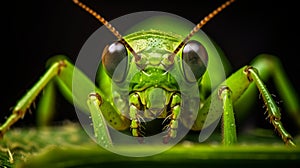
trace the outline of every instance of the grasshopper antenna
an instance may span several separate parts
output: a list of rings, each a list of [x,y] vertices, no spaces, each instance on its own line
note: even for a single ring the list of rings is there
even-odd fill
[[[110,31],[126,46],[133,55],[135,59],[136,62],[140,60],[141,58],[125,40],[119,32],[103,17],[97,13],[89,7],[84,4],[78,0],[73,0],[74,3],[86,11],[93,16],[99,21]]]
[[[193,35],[197,32],[209,21],[224,9],[229,6],[229,5],[235,1],[236,0],[228,0],[216,9],[210,13],[195,26],[185,38],[177,47],[173,52],[168,58],[173,63],[175,55],[179,52],[179,51],[190,39]]]

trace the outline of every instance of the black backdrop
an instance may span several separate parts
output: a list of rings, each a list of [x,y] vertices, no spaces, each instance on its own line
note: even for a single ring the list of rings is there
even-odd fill
[[[28,1],[15,0],[9,2],[1,7],[8,9],[2,11],[2,47],[2,62],[1,70],[2,78],[1,83],[0,106],[0,122],[9,114],[9,110],[16,102],[37,80],[44,71],[45,63],[47,59],[56,54],[67,54],[74,62],[82,45],[89,36],[102,25],[91,16],[77,6],[73,4],[72,0],[58,0]],[[202,28],[203,30],[218,43],[227,55],[235,70],[236,69],[248,63],[258,54],[264,52],[276,55],[280,57],[289,77],[299,93],[300,82],[299,75],[299,62],[297,58],[299,54],[299,34],[297,22],[298,8],[295,1],[289,0],[283,1],[237,0],[234,4],[215,17],[215,18]],[[185,1],[138,1],[118,2],[109,0],[105,1],[88,0],[84,1],[108,20],[111,20],[125,14],[139,11],[152,10],[170,12],[181,16],[195,23],[200,20],[224,1],[218,0]],[[68,111],[67,116],[76,119],[76,113],[70,112],[74,107],[63,101],[57,103],[59,113],[63,114]],[[30,123],[34,115],[27,115],[24,120],[18,123]]]

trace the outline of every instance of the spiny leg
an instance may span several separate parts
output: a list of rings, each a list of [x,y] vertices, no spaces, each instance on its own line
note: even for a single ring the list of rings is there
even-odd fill
[[[271,123],[272,123],[276,130],[279,134],[284,142],[288,145],[295,146],[294,142],[292,140],[292,136],[287,132],[283,126],[282,122],[280,121],[281,119],[281,115],[280,110],[279,108],[264,84],[260,78],[258,74],[258,70],[250,66],[246,68],[245,71],[250,81],[252,81],[253,80],[260,92],[263,98],[263,100],[267,109],[268,115],[268,117]]]
[[[294,88],[291,82],[288,78],[287,74],[284,70],[283,66],[278,58],[272,55],[265,54],[261,54],[252,61],[250,65],[256,68],[259,72],[259,76],[263,82],[271,82],[275,86],[274,89],[276,89],[276,93],[272,94],[274,99],[276,95],[277,105],[279,101],[282,108],[284,113],[287,118],[290,125],[297,128],[295,133],[299,133],[300,125],[300,104],[298,92]],[[259,92],[255,84],[254,84],[249,86],[249,87],[237,102],[235,102],[235,107],[240,111],[246,111],[254,105],[254,101],[257,99],[257,95]],[[238,112],[237,117],[241,118],[245,118],[246,116]]]
[[[282,104],[285,110],[290,117],[293,121],[298,129],[300,128],[300,105],[299,96],[294,88],[292,84],[288,79],[288,76],[284,70],[283,66],[278,58],[272,55],[265,54],[261,54],[252,61],[251,66],[255,67],[258,71],[259,73],[259,77],[264,81],[268,81],[266,80],[272,79],[278,93],[280,97],[283,102]]]
[[[268,108],[269,117],[276,130],[280,135],[283,141],[288,145],[295,146],[295,144],[293,143],[291,135],[286,131],[282,124],[280,120],[280,113],[279,109],[277,105],[256,72],[257,70],[251,66],[245,66],[234,73],[225,80],[205,101],[203,105],[199,111],[195,122],[192,128],[194,130],[199,130],[203,129],[207,127],[219,119],[220,115],[217,114],[225,114],[227,110],[223,110],[229,108],[228,112],[231,113],[232,109],[230,108],[231,104],[237,101],[245,92],[249,87],[253,80],[261,94],[264,98],[265,103]],[[224,135],[223,136],[225,145],[230,144],[226,139],[230,136],[235,135],[236,131],[232,129],[223,130]],[[220,92],[224,86],[228,87],[232,91],[224,94],[220,100]],[[225,124],[229,125],[235,124],[232,120],[224,120]],[[230,98],[229,102],[226,103],[226,100],[224,100],[224,96]],[[236,141],[233,139],[229,137],[232,141]],[[200,140],[201,132],[199,138]],[[224,129],[224,126],[221,128]],[[211,105],[213,106],[211,109]]]
[[[254,82],[255,85],[258,89],[263,98],[263,100],[267,108],[268,116],[270,120],[274,127],[281,137],[285,144],[292,146],[295,146],[294,142],[292,141],[292,137],[285,129],[281,121],[280,122],[281,116],[280,110],[276,103],[261,79],[258,74],[258,70],[255,68],[251,66],[245,66],[229,77],[222,85],[225,85],[229,87],[232,92],[232,101],[235,102],[249,87],[250,82]],[[238,79],[239,83],[237,85],[237,81]],[[228,122],[229,125],[233,123]],[[246,77],[248,81],[245,80]],[[234,134],[233,132],[230,134]],[[226,130],[222,131],[225,132]],[[224,112],[223,115],[224,117]]]
[[[240,79],[243,81],[243,79],[237,75],[238,73],[232,75],[223,83],[227,87],[222,86],[219,90],[219,94],[223,103],[222,108],[223,106],[223,121],[222,125],[223,137],[223,144],[226,145],[234,144],[236,141],[236,133],[234,117],[232,105],[233,105],[232,100],[236,100],[236,98],[231,98],[232,94],[230,90],[235,93],[234,97],[238,97],[244,93],[237,90],[245,90],[250,86],[247,84],[237,86],[234,82],[233,78]],[[279,108],[258,74],[258,70],[251,66],[247,66],[242,68],[245,74],[245,75],[251,83],[253,81],[258,89],[262,97],[268,112],[268,117],[276,130],[278,132],[285,144],[292,146],[296,146],[292,140],[292,137],[285,129],[281,121],[280,122],[281,116],[280,110]],[[237,91],[240,94],[236,94]]]
[[[0,128],[0,138],[2,138],[6,131],[16,122],[21,118],[23,118],[26,112],[33,102],[38,95],[49,82],[54,77],[59,74],[60,74],[61,70],[67,65],[64,61],[60,61],[55,63],[54,63],[33,87],[19,100],[14,108],[13,107],[12,113],[5,122]]]
[[[292,141],[292,137],[285,129],[283,125],[280,120],[281,119],[281,115],[280,110],[273,98],[262,81],[258,74],[258,70],[255,68],[251,66],[245,66],[232,75],[223,83],[220,85],[226,85],[232,92],[232,101],[235,102],[249,87],[250,82],[254,82],[259,91],[263,98],[265,104],[267,108],[268,116],[271,122],[281,137],[284,142],[288,145],[293,146],[295,146],[294,142]],[[230,106],[230,104],[224,104],[223,108],[226,108],[226,106]],[[232,125],[231,121],[229,119],[227,125]],[[223,130],[223,132],[229,131],[232,129],[228,128],[226,129],[228,130]],[[227,137],[223,137],[226,143],[226,138],[229,138]],[[225,127],[223,126],[223,129],[227,128]],[[231,133],[233,134],[235,133],[231,131]],[[223,117],[224,115],[224,110],[223,112]],[[248,81],[245,80],[247,79]]]
[[[89,115],[89,110],[94,107],[89,106],[92,103],[87,103],[88,95],[93,91],[100,95],[105,95],[102,91],[98,89],[90,79],[71,63],[67,60],[65,56],[60,55],[54,57],[50,59],[50,65],[46,72],[32,88],[19,100],[12,113],[3,125],[0,126],[0,136],[2,137],[7,130],[16,122],[21,118],[23,118],[27,110],[40,92],[46,87],[52,89],[46,89],[46,92],[51,92],[53,91],[52,86],[54,81],[58,85],[61,92],[68,101],[73,104],[82,111],[87,113]],[[96,110],[92,109],[92,113],[96,111],[102,114],[106,120],[110,123],[111,126],[118,130],[123,130],[129,127],[129,121],[117,112],[115,108],[113,108],[109,100],[102,98],[100,110]],[[48,103],[54,101],[47,98],[42,98],[42,103],[44,107],[38,109],[45,112],[47,117],[52,115],[48,113],[53,111],[45,108],[49,107]],[[46,120],[45,117],[37,117],[42,120],[38,122],[42,124],[40,125],[45,125]],[[88,98],[95,100],[93,96]],[[49,93],[46,93],[45,96],[49,96]],[[74,88],[78,88],[75,91],[73,90]]]

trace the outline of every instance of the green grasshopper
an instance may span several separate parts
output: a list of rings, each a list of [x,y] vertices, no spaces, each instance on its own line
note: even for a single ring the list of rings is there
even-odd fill
[[[217,45],[204,35],[200,29],[217,14],[231,4],[235,0],[229,0],[212,12],[186,33],[185,31],[179,32],[169,32],[160,30],[148,29],[143,25],[143,30],[136,28],[140,31],[130,33],[123,37],[114,27],[101,16],[84,4],[77,0],[72,1],[99,20],[117,39],[103,49],[102,56],[96,74],[96,84],[64,56],[58,56],[49,60],[49,65],[47,71],[33,87],[18,101],[11,114],[0,128],[0,136],[3,137],[6,131],[16,122],[23,117],[30,106],[43,89],[44,95],[41,100],[42,106],[37,110],[40,115],[38,120],[41,125],[47,124],[50,114],[51,94],[54,84],[58,84],[63,94],[69,102],[73,103],[75,107],[91,116],[93,137],[101,145],[107,148],[113,147],[118,139],[126,135],[122,132],[128,129],[132,138],[142,144],[154,139],[146,139],[162,132],[160,141],[164,144],[169,143],[177,143],[190,130],[202,131],[199,136],[200,141],[205,140],[222,118],[223,145],[237,144],[237,140],[234,110],[236,103],[241,99],[250,99],[253,89],[258,89],[266,107],[269,120],[285,144],[295,146],[292,137],[284,127],[282,123],[280,110],[262,81],[272,74],[279,79],[279,89],[288,100],[289,110],[299,124],[299,102],[294,92],[290,87],[279,61],[272,55],[260,55],[249,65],[244,66],[234,73],[227,77],[226,72],[226,62],[222,62],[225,58]],[[276,68],[277,73],[271,73]],[[118,134],[115,138],[114,134]]]

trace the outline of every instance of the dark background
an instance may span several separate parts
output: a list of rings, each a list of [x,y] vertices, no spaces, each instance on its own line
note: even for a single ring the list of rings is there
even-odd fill
[[[67,54],[74,62],[80,49],[89,36],[102,25],[96,20],[77,6],[73,4],[72,0],[63,0],[23,1],[20,0],[8,2],[2,7],[8,9],[3,11],[2,18],[2,57],[1,75],[2,73],[0,100],[0,121],[3,122],[3,120],[9,113],[10,108],[14,106],[16,102],[39,78],[45,71],[44,67],[47,59],[56,54]],[[222,12],[201,29],[217,42],[227,55],[232,64],[234,69],[236,69],[248,63],[257,55],[261,53],[267,53],[274,54],[281,58],[282,63],[286,70],[288,75],[298,92],[300,83],[299,74],[299,36],[298,15],[299,10],[296,1],[288,0],[284,1],[238,0],[233,4]],[[170,12],[183,17],[195,23],[197,23],[205,16],[224,2],[220,0],[182,1],[137,1],[122,1],[120,2],[108,0],[89,0],[83,1],[108,20],[133,12],[150,10]],[[68,104],[59,97],[57,104],[58,112],[61,116],[76,119],[76,115],[72,105]],[[24,119],[17,124],[32,123],[33,115],[26,115]],[[265,117],[261,117],[263,121]]]

